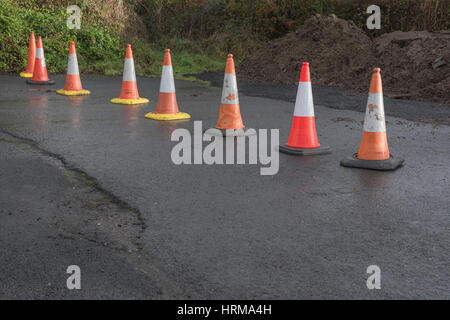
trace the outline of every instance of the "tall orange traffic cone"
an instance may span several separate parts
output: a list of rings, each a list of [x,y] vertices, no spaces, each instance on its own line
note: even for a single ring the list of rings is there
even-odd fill
[[[160,87],[158,102],[157,106],[156,113],[147,113],[144,117],[156,120],[172,120],[189,119],[191,115],[179,111],[177,103],[176,96],[173,73],[173,70],[171,58],[170,49],[166,49],[164,59]]]
[[[373,71],[366,110],[362,138],[358,153],[347,159],[341,161],[342,166],[380,170],[394,170],[403,164],[404,160],[395,158],[390,154],[388,146],[386,130],[383,95],[380,68],[375,68]]]
[[[330,147],[326,146],[321,146],[318,141],[315,123],[314,108],[311,83],[310,76],[309,63],[303,61],[296,99],[291,131],[288,142],[283,146],[279,145],[279,151],[284,153],[296,155],[313,155],[330,153],[331,151]]]
[[[227,136],[230,135],[241,135],[244,133],[243,128],[245,128],[241,117],[236,76],[233,54],[228,54],[225,70],[223,88],[218,121],[215,128],[221,130],[222,134]]]
[[[25,81],[29,84],[54,84],[54,81],[49,79],[48,77],[43,48],[41,36],[38,36],[38,38],[35,59],[35,63],[32,78]]]
[[[127,46],[125,58],[123,76],[122,87],[121,91],[120,98],[116,98],[109,100],[113,103],[132,105],[133,104],[139,104],[148,103],[149,101],[148,99],[139,97],[136,80],[134,63],[131,46],[129,43]]]
[[[86,95],[90,94],[90,91],[82,89],[78,65],[76,52],[75,45],[74,41],[70,41],[70,45],[68,62],[68,66],[65,85],[64,89],[61,89],[56,91],[58,94],[70,96],[79,95]]]
[[[20,76],[24,78],[31,78],[33,74],[35,62],[36,47],[36,43],[34,34],[33,30],[30,35],[29,43],[28,52],[27,66],[25,71],[20,73]]]

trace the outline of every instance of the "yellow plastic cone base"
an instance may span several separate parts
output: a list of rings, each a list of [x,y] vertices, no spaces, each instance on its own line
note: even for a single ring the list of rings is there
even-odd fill
[[[32,78],[33,74],[32,73],[20,72],[20,77],[25,78]]]
[[[88,95],[92,93],[88,90],[84,90],[84,89],[76,91],[60,89],[55,92],[62,95],[71,96],[84,95]]]
[[[128,105],[141,104],[148,103],[149,101],[149,100],[145,98],[133,99],[127,99],[115,98],[110,100],[111,103],[122,104]]]
[[[183,112],[172,114],[152,113],[146,113],[145,117],[151,119],[165,121],[170,120],[174,120],[189,119],[192,117],[188,114]]]

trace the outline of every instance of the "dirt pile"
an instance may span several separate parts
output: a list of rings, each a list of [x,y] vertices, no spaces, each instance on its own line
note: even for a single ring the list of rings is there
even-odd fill
[[[238,67],[239,77],[249,80],[291,84],[298,81],[301,61],[310,61],[313,85],[341,87],[346,94],[356,94],[367,93],[372,69],[378,66],[382,68],[383,86],[385,94],[390,97],[439,102],[450,105],[450,32],[431,33],[427,32],[395,32],[383,35],[372,40],[352,22],[340,19],[333,15],[326,17],[315,15],[308,20],[294,32],[272,41],[245,60]]]

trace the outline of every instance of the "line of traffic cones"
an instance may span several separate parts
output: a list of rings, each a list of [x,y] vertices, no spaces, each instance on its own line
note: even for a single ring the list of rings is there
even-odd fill
[[[361,142],[359,150],[353,156],[341,161],[341,166],[379,170],[394,170],[402,165],[405,160],[391,156],[389,151],[387,139],[382,86],[380,68],[375,68],[372,74]],[[317,135],[309,63],[303,62],[300,75],[290,135],[287,143],[278,147],[279,151],[288,154],[301,156],[327,154],[331,152],[331,147],[320,145]],[[236,75],[233,55],[229,53],[226,63],[221,101],[219,112],[219,118],[215,127],[225,136],[245,135],[239,102]],[[176,95],[170,49],[166,49],[163,63],[159,94],[156,112],[146,113],[145,118],[157,120],[174,120],[189,119],[191,115],[179,111]],[[55,83],[48,78],[41,36],[39,36],[35,48],[34,32],[30,33],[27,67],[25,71],[20,73],[20,77],[28,77],[27,84],[51,84]],[[139,97],[136,79],[134,63],[131,45],[128,43],[126,50],[121,93],[119,98],[110,99],[112,103],[131,105],[149,103],[148,99]],[[57,93],[64,95],[85,95],[91,93],[87,90],[82,89],[74,40],[70,44],[66,81],[64,89],[57,90]]]

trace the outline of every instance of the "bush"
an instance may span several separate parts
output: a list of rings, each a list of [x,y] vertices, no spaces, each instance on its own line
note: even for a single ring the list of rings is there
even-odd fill
[[[70,40],[75,40],[81,70],[104,72],[104,61],[117,62],[123,60],[123,44],[117,31],[112,28],[106,28],[100,21],[87,23],[83,21],[81,29],[68,29],[66,25],[66,7],[60,8],[53,8],[30,6],[22,6],[12,0],[0,0],[0,44],[0,71],[17,72],[23,71],[26,66],[28,44],[30,31],[34,30],[36,36],[42,36],[48,71],[52,73],[59,72],[65,72],[67,65],[67,57]]]

